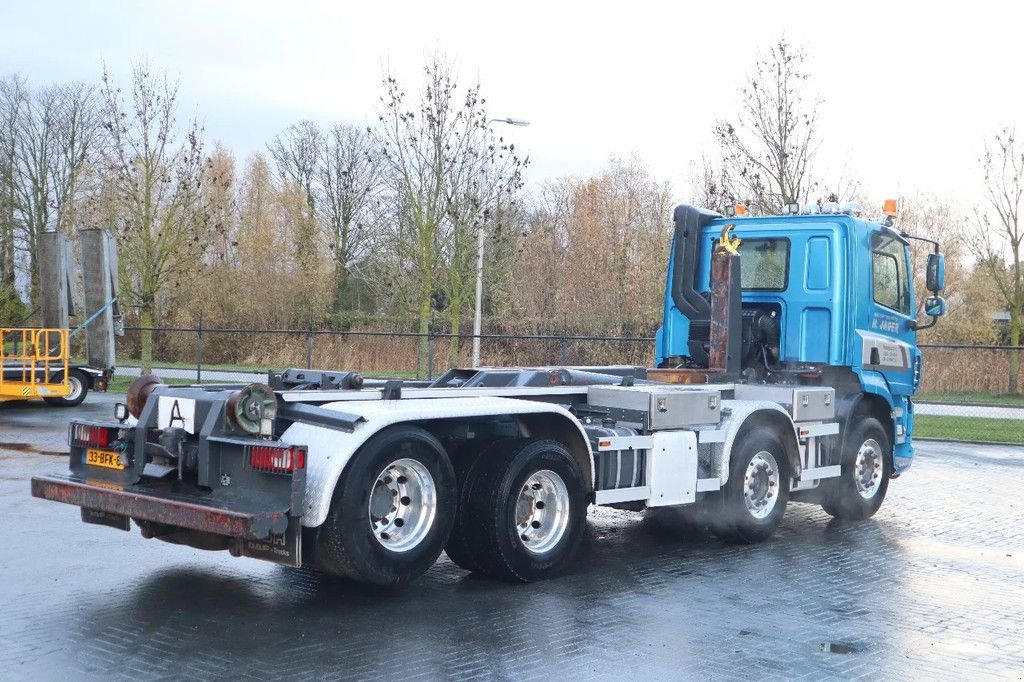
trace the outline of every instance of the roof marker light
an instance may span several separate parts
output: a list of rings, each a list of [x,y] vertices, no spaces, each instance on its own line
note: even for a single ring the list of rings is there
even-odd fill
[[[841,212],[854,217],[860,217],[862,213],[862,208],[859,203],[851,201],[852,202],[847,202],[841,206]]]

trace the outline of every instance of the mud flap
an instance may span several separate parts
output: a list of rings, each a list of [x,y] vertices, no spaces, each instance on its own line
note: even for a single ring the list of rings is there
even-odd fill
[[[284,534],[277,535],[272,534],[265,540],[248,540],[238,539],[233,554],[259,559],[297,568],[302,565],[301,549],[302,539],[301,517],[290,517],[288,527]]]

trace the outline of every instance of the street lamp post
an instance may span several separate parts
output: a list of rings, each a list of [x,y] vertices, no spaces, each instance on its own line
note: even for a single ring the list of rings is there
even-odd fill
[[[477,368],[480,364],[480,342],[482,318],[482,294],[485,238],[483,224],[478,229],[478,246],[475,295],[475,310],[472,347],[472,366]],[[512,118],[492,118],[487,121],[488,127],[493,123],[502,123],[513,126],[524,127],[531,125],[528,121]]]

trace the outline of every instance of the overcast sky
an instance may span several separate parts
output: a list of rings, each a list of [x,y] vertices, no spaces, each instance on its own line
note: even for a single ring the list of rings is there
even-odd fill
[[[530,180],[597,171],[612,154],[640,153],[660,179],[673,181],[681,198],[688,188],[688,163],[714,148],[710,131],[715,119],[729,117],[738,105],[738,87],[759,53],[783,34],[810,52],[813,90],[823,98],[820,167],[835,174],[846,161],[871,195],[882,197],[922,190],[956,195],[968,201],[977,195],[979,156],[985,137],[1002,125],[1020,123],[1024,135],[1024,90],[1020,3],[774,2],[641,3],[475,2],[31,2],[0,0],[0,73],[21,72],[37,84],[70,79],[97,80],[103,62],[121,79],[140,57],[180,78],[184,115],[197,114],[211,139],[220,141],[241,156],[261,150],[274,134],[296,120],[367,122],[374,118],[383,67],[407,79],[416,78],[425,55],[439,49],[456,60],[466,79],[480,78],[493,115],[529,119],[531,127],[509,129],[508,136],[523,146],[533,159]]]

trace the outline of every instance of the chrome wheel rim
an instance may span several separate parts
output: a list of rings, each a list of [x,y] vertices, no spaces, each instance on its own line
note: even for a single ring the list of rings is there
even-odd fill
[[[417,460],[404,458],[392,462],[380,472],[371,491],[368,508],[369,522],[372,534],[381,545],[390,551],[399,552],[409,551],[421,543],[431,529],[437,510],[437,492],[434,480],[425,466]]]
[[[779,467],[775,458],[770,452],[762,450],[753,456],[747,466],[744,477],[744,502],[747,510],[755,519],[762,519],[770,515],[777,503],[780,479]]]
[[[877,494],[881,483],[884,467],[882,448],[875,439],[867,439],[860,447],[854,465],[854,478],[858,492],[863,499],[871,499]]]
[[[81,395],[83,388],[82,380],[73,374],[68,377],[69,393],[64,399],[68,401],[74,401]]]
[[[516,533],[525,549],[534,554],[541,554],[549,551],[557,545],[564,535],[568,525],[570,502],[567,486],[559,474],[549,470],[542,470],[534,473],[525,481],[518,495],[515,510]]]

